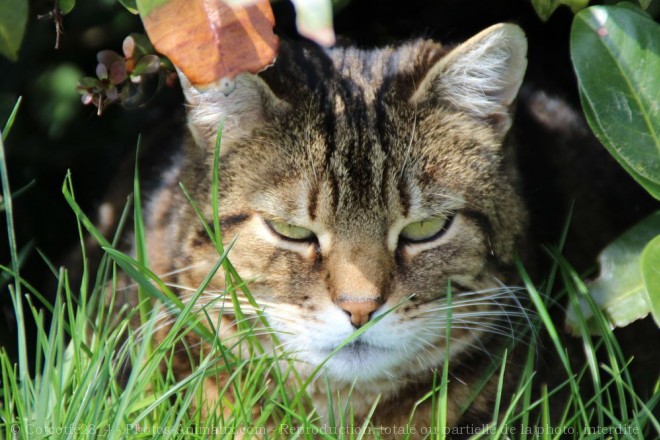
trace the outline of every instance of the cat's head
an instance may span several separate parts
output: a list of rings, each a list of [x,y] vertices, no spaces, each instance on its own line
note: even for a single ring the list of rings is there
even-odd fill
[[[326,51],[309,45],[283,44],[276,64],[258,75],[239,75],[234,92],[227,96],[217,90],[198,91],[186,84],[190,128],[195,140],[188,154],[193,197],[210,208],[212,162],[217,126],[224,119],[220,163],[220,213],[225,239],[238,237],[229,257],[244,279],[254,279],[249,288],[287,348],[306,364],[317,365],[360,327],[375,319],[377,323],[341,350],[326,365],[326,372],[336,380],[370,380],[413,375],[440,365],[444,359],[448,288],[452,288],[452,353],[457,354],[510,331],[507,322],[520,311],[512,305],[516,291],[506,287],[514,281],[513,258],[526,233],[526,213],[517,189],[515,162],[506,138],[512,121],[512,108],[526,68],[526,38],[518,26],[500,23],[451,49],[423,40],[377,50],[338,48]],[[191,226],[181,245],[196,266],[210,267],[218,258],[202,227]],[[200,282],[205,273],[200,269],[190,283]]]

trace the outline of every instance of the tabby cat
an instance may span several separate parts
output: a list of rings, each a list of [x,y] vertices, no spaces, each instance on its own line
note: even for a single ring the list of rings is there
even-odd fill
[[[190,136],[148,203],[146,225],[149,257],[154,272],[164,275],[186,301],[218,260],[217,250],[178,184],[182,182],[211,223],[213,167],[217,128],[224,121],[219,167],[220,224],[226,244],[236,237],[229,259],[249,285],[258,307],[239,297],[243,312],[252,320],[261,308],[303,380],[356,330],[370,326],[328,360],[308,390],[319,414],[328,415],[327,388],[351,403],[356,424],[363,421],[377,398],[381,398],[371,423],[388,437],[386,428],[406,425],[417,401],[430,391],[436,373],[450,357],[450,382],[448,394],[448,425],[453,426],[491,420],[497,383],[496,373],[472,401],[477,385],[515,334],[510,323],[525,314],[513,259],[526,253],[528,215],[521,197],[512,137],[508,135],[514,105],[526,68],[527,39],[518,25],[497,24],[452,49],[426,39],[374,50],[341,47],[325,50],[306,43],[283,42],[275,64],[257,75],[240,74],[234,91],[227,96],[218,89],[197,90],[182,78],[187,103]],[[221,269],[200,300],[226,340],[231,339],[237,324],[229,297],[222,299],[225,275]],[[432,398],[415,409],[412,426],[432,426]],[[209,403],[216,402],[223,378],[209,379],[205,387]],[[451,345],[447,352],[448,288],[452,293]],[[180,363],[181,377],[191,372],[184,354]],[[189,348],[201,346],[188,334]]]

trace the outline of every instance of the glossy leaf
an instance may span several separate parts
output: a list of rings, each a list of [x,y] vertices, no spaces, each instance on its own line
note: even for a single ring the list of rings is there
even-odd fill
[[[274,17],[268,0],[251,0],[237,5],[221,0],[137,0],[137,6],[149,37],[157,51],[167,56],[186,76],[195,86],[204,86],[223,82],[232,79],[241,72],[258,72],[271,63],[275,57],[278,41],[273,32]]]
[[[0,55],[3,55],[12,61],[16,61],[18,57],[18,53],[23,39],[26,28],[28,13],[28,2],[25,0],[0,0]]]
[[[660,231],[660,210],[633,227],[604,249],[599,256],[600,272],[599,277],[588,285],[590,294],[596,305],[601,308],[614,327],[622,327],[638,319],[644,318],[653,310],[657,321],[656,312],[659,300],[658,287],[660,252],[658,242]],[[574,310],[567,311],[566,322],[569,328],[577,332],[578,326],[577,316]],[[587,301],[583,300],[579,306],[588,323],[592,313]]]
[[[532,4],[537,14],[542,21],[547,21],[557,8],[560,4],[559,0],[532,0]]]
[[[58,4],[61,12],[63,14],[67,14],[71,12],[75,6],[76,2],[76,0],[59,0]]]
[[[141,57],[135,66],[132,72],[132,76],[135,76],[145,74],[150,74],[155,73],[159,70],[160,66],[160,58],[156,55],[146,55]]]
[[[660,26],[640,10],[615,6],[593,6],[576,14],[571,34],[571,55],[579,83],[581,99],[587,121],[597,137],[622,166],[654,197],[660,200]]]
[[[550,18],[556,9],[561,5],[566,5],[571,9],[573,13],[576,13],[588,6],[590,0],[532,0],[532,5],[541,20],[546,21]]]

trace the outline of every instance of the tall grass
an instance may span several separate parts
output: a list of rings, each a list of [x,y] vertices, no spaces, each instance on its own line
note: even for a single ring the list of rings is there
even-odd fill
[[[58,283],[55,303],[47,305],[38,291],[20,276],[22,255],[14,237],[12,201],[4,153],[4,138],[11,128],[10,120],[0,142],[0,167],[11,258],[9,266],[0,266],[14,307],[18,328],[18,357],[12,358],[3,348],[0,352],[0,438],[158,438],[179,439],[234,438],[239,431],[244,438],[360,439],[381,437],[367,419],[355,426],[349,402],[327,390],[330,408],[348,408],[329,415],[329,422],[316,415],[305,393],[311,379],[301,381],[285,355],[270,352],[261,345],[256,325],[242,316],[237,291],[257,307],[248,286],[230,263],[231,245],[223,247],[216,202],[212,224],[208,224],[183,186],[182,188],[219,253],[216,264],[192,297],[199,297],[214,275],[222,269],[227,282],[225,299],[236,312],[240,336],[230,341],[217,340],[219,322],[213,321],[207,309],[194,306],[195,300],[183,303],[161,278],[149,270],[141,211],[139,180],[136,173],[133,204],[128,204],[121,218],[118,234],[111,242],[102,236],[75,201],[73,178],[67,175],[62,192],[76,216],[83,255],[85,234],[89,232],[106,252],[98,270],[93,273],[86,263],[76,270],[82,271],[82,286],[73,291],[66,268],[56,272]],[[589,298],[581,278],[557,252],[553,251],[555,264],[542,287],[533,284],[521,263],[518,268],[536,313],[530,322],[520,323],[518,339],[526,341],[526,357],[512,396],[502,396],[506,361],[515,347],[514,340],[502,355],[502,368],[493,368],[488,374],[498,374],[499,391],[491,422],[464,432],[476,439],[660,439],[660,425],[654,413],[660,398],[660,383],[657,379],[652,398],[644,400],[634,388],[627,360],[601,312],[591,303],[602,335],[590,337],[584,318],[580,320],[580,337],[586,362],[576,366],[567,351],[549,311],[551,292],[559,277],[564,287],[562,293],[579,314],[578,298]],[[402,438],[411,438],[414,432],[430,439],[444,439],[460,434],[447,424],[447,386],[452,378],[445,363],[424,400],[431,400],[436,415],[431,426],[408,430]],[[550,389],[536,381],[540,333],[547,334],[564,381]],[[174,352],[181,349],[181,340],[192,331],[206,343],[200,355],[187,352],[196,368],[192,374],[179,381],[174,374]],[[223,374],[229,375],[228,383],[220,391],[216,408],[205,418],[202,413],[204,379]],[[127,274],[138,293],[139,307],[113,314],[116,297],[124,288],[121,273]],[[135,259],[117,249],[118,237],[131,211],[134,215]],[[152,339],[153,330],[160,325],[156,312],[165,310],[175,318],[170,333],[157,345]],[[36,346],[27,346],[25,314],[32,314],[36,323]],[[561,392],[567,396],[559,407],[550,400]],[[211,190],[217,195],[219,179],[216,166]],[[451,312],[449,308],[447,342],[451,333]],[[357,331],[353,338],[368,329],[368,325]],[[593,388],[594,394],[583,393],[584,388]],[[259,326],[268,326],[262,316]],[[220,159],[217,144],[215,162]]]

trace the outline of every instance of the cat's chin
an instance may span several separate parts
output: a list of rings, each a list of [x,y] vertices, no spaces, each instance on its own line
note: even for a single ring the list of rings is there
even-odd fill
[[[331,379],[344,382],[367,382],[387,378],[391,378],[395,375],[393,371],[399,368],[402,361],[395,350],[377,346],[363,341],[357,340],[346,345],[337,352],[331,356],[332,350],[323,350],[316,356],[320,362],[327,360],[323,367],[325,374]]]

